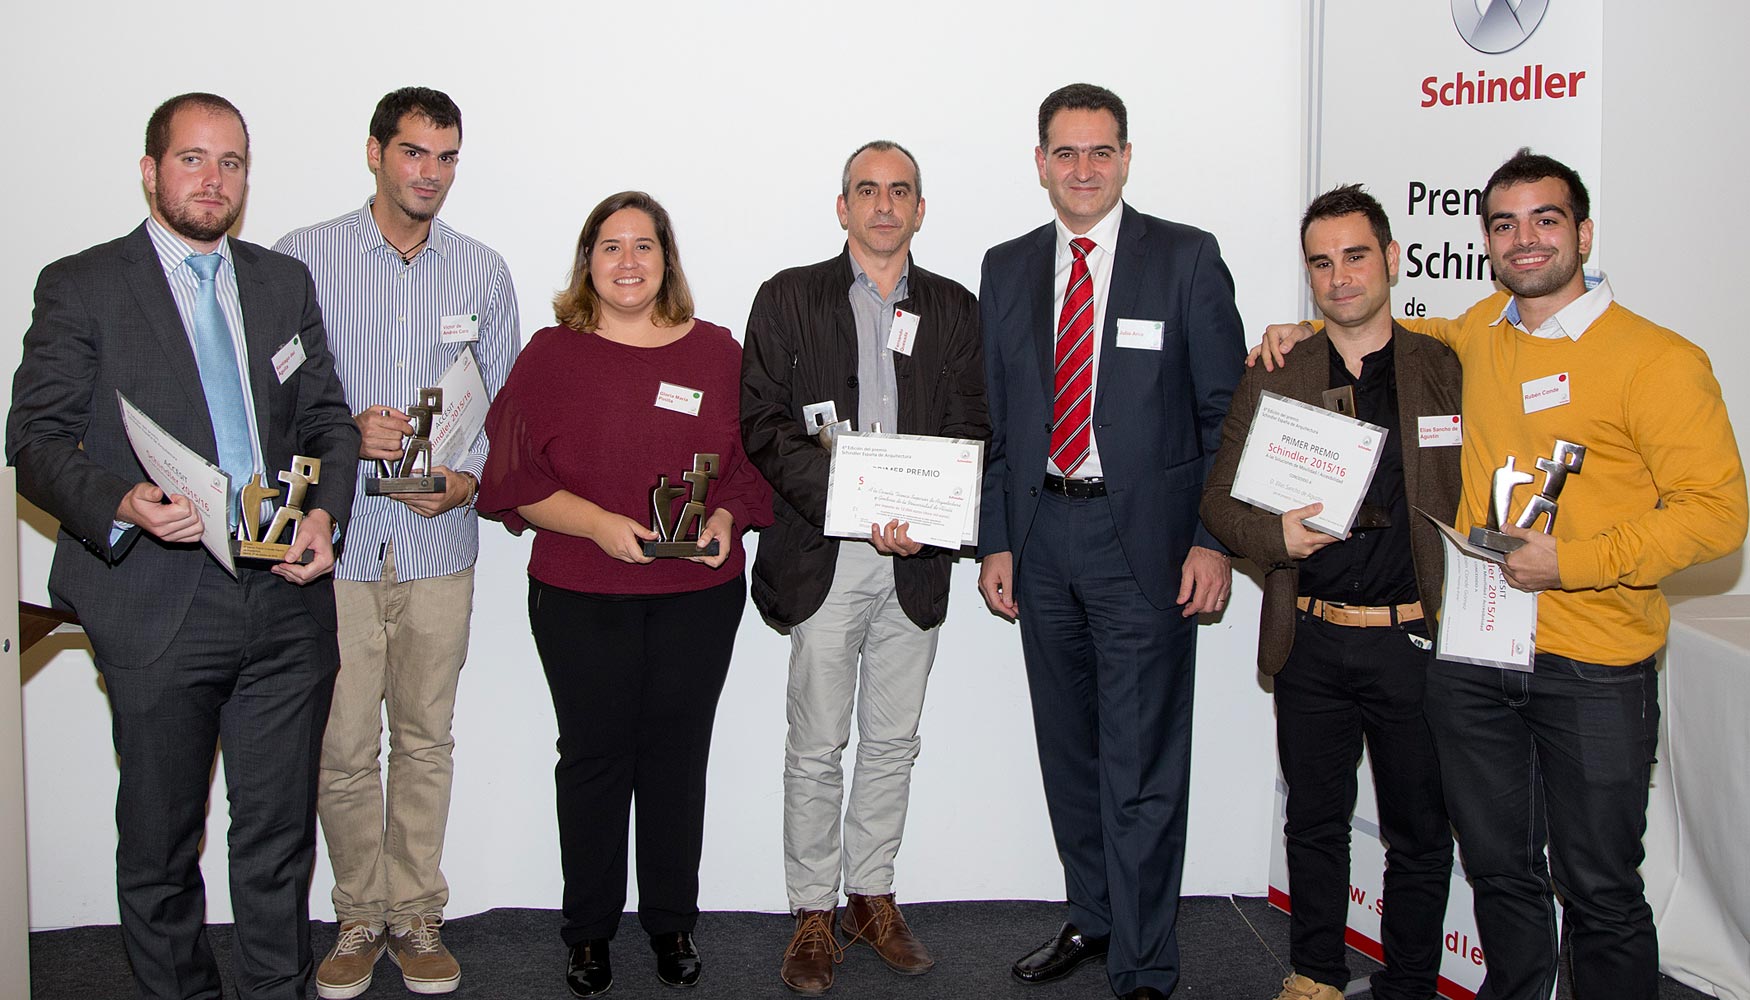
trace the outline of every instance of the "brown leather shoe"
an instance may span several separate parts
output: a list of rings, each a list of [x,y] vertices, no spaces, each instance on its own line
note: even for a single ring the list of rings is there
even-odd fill
[[[806,996],[818,996],[826,993],[833,985],[835,965],[842,960],[843,952],[833,932],[837,914],[832,910],[805,910],[797,912],[795,931],[783,959],[780,975],[785,985],[793,991]]]
[[[843,926],[853,945],[859,940],[868,942],[880,957],[893,971],[906,975],[918,975],[928,972],[935,962],[927,947],[912,932],[898,908],[893,893],[873,896],[849,893]]]

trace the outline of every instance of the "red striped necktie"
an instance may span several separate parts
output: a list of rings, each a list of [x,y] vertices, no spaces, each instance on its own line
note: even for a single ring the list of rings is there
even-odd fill
[[[1069,242],[1074,257],[1058,324],[1055,350],[1053,419],[1050,443],[1050,457],[1065,477],[1071,477],[1090,452],[1094,343],[1094,307],[1092,282],[1086,256],[1096,245],[1091,239],[1080,237]]]

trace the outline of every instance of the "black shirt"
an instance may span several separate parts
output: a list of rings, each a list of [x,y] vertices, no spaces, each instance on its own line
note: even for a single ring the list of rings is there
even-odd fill
[[[1299,563],[1299,595],[1339,603],[1375,606],[1412,603],[1419,599],[1411,553],[1410,517],[1404,490],[1402,445],[1398,444],[1399,415],[1395,373],[1395,338],[1363,358],[1361,377],[1353,377],[1333,343],[1328,350],[1330,388],[1353,387],[1356,417],[1387,430],[1375,475],[1363,499],[1364,509],[1348,539],[1325,547]],[[1364,527],[1367,506],[1384,512],[1390,523],[1385,527]]]

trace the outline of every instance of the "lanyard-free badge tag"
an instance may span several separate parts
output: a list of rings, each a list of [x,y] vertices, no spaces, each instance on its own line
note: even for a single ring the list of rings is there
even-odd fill
[[[912,354],[921,316],[895,308],[887,343],[888,349],[907,356]]]
[[[1530,414],[1569,403],[1571,385],[1568,374],[1564,372],[1524,382],[1522,386],[1524,413]]]
[[[443,343],[460,343],[477,342],[479,338],[477,314],[444,315],[441,319],[440,338]]]
[[[1445,415],[1423,416],[1418,418],[1418,443],[1420,447],[1454,447],[1462,445],[1462,421],[1460,415]]]
[[[1117,336],[1116,343],[1118,347],[1158,351],[1162,350],[1164,322],[1158,321],[1131,319],[1118,319],[1117,324]]]
[[[282,384],[301,367],[307,357],[299,335],[294,335],[294,337],[274,353],[272,360],[275,373],[279,383]]]
[[[692,416],[698,416],[702,402],[702,393],[698,390],[660,381],[655,403],[656,407]]]

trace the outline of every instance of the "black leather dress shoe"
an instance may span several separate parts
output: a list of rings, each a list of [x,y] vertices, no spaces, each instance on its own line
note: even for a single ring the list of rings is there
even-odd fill
[[[589,939],[571,946],[566,974],[566,984],[573,995],[581,998],[598,996],[607,992],[612,986],[613,977],[609,954],[609,939]]]
[[[1054,937],[1013,964],[1011,971],[1013,976],[1024,983],[1035,984],[1050,982],[1064,977],[1085,963],[1106,957],[1110,940],[1105,937],[1094,938],[1085,935],[1072,924],[1066,922]]]
[[[695,986],[700,978],[702,962],[689,931],[670,934],[651,935],[650,940],[651,948],[656,957],[657,976],[662,983],[671,987],[683,988]]]
[[[1120,1000],[1166,1000],[1166,995],[1157,989],[1145,986],[1137,988],[1122,995]]]

